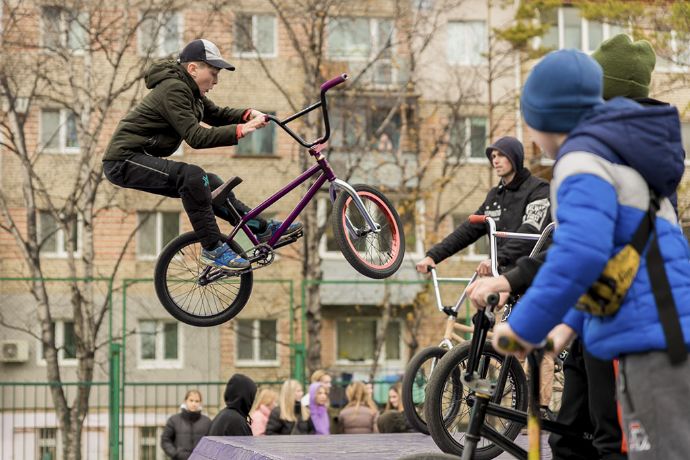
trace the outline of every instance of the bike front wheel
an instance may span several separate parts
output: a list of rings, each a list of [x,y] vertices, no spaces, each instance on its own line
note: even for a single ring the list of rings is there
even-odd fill
[[[475,398],[474,393],[464,387],[458,392],[454,381],[457,375],[466,373],[471,347],[469,341],[447,352],[435,368],[427,387],[425,407],[425,416],[429,431],[437,446],[446,453],[462,456],[466,440],[465,436],[470,420],[471,410]],[[496,388],[498,402],[501,406],[521,411],[527,411],[527,381],[523,370],[516,359],[510,359],[506,381],[502,388]],[[497,380],[502,367],[506,362],[506,357],[496,352],[490,344],[486,343],[483,348],[480,362],[478,367],[480,376],[493,381]],[[513,441],[520,432],[522,424],[486,414],[484,423]],[[474,448],[473,458],[479,460],[493,459],[502,452],[502,448],[482,437]],[[447,417],[449,407],[453,408],[454,417]],[[460,405],[460,410],[455,409]]]
[[[251,271],[238,276],[229,276],[214,268],[209,274],[213,281],[200,283],[199,278],[207,267],[199,261],[202,248],[197,235],[193,232],[187,232],[173,239],[163,250],[158,258],[155,269],[154,282],[157,295],[164,308],[176,319],[192,326],[207,327],[221,324],[233,318],[241,311],[248,301],[252,290],[253,276]],[[234,242],[230,242],[231,249],[240,255],[244,251]]]
[[[425,434],[429,434],[428,428],[424,414],[425,397],[428,385],[431,375],[439,361],[447,353],[447,348],[437,347],[428,347],[418,352],[407,364],[402,383],[402,398],[405,416],[412,427],[418,431]],[[457,391],[461,391],[460,376],[457,372],[453,377],[453,386]],[[446,417],[454,417],[454,408],[450,407]]]
[[[332,221],[335,238],[346,260],[360,273],[370,278],[381,279],[389,277],[397,271],[403,260],[405,249],[405,241],[403,228],[399,215],[388,199],[378,190],[367,185],[360,184],[353,186],[368,213],[379,227],[378,231],[372,230],[350,195],[344,191],[338,195],[333,208]]]

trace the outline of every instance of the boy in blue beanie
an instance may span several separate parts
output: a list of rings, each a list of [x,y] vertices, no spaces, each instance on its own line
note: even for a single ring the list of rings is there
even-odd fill
[[[690,384],[690,367],[685,356],[690,339],[690,252],[668,197],[675,191],[684,170],[679,118],[676,108],[668,106],[644,107],[628,99],[615,98],[605,104],[601,98],[603,74],[599,65],[585,54],[574,50],[561,50],[549,54],[534,68],[523,89],[521,109],[533,139],[550,156],[556,160],[552,185],[552,203],[558,227],[546,261],[517,308],[506,323],[496,326],[493,345],[498,346],[498,338],[504,336],[517,340],[528,350],[540,343],[557,324],[551,335],[559,350],[577,334],[581,336],[588,351],[602,359],[620,358],[619,399],[622,406],[630,459],[684,458],[690,450],[690,442],[687,438]],[[617,312],[608,316],[599,316],[572,308],[597,280],[610,259],[629,243],[645,218],[651,219],[652,196],[658,197],[658,210],[640,258],[639,268]],[[668,297],[658,296],[659,272],[667,282]],[[660,420],[672,420],[661,429]]]

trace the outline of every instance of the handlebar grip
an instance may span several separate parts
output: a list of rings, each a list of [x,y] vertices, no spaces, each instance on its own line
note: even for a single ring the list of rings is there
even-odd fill
[[[328,82],[323,83],[320,88],[321,92],[325,92],[334,87],[342,83],[348,79],[348,75],[347,74],[343,74],[339,76],[327,81]]]
[[[501,348],[510,352],[517,352],[524,351],[524,349],[520,343],[513,339],[505,336],[500,336],[498,339],[498,343]],[[554,347],[554,343],[551,339],[547,339],[543,347],[545,351],[553,351]]]
[[[500,299],[500,295],[497,293],[491,293],[487,295],[486,300],[488,305],[494,307],[498,305]]]
[[[483,224],[486,222],[487,216],[483,215],[470,215],[468,218],[470,224]]]

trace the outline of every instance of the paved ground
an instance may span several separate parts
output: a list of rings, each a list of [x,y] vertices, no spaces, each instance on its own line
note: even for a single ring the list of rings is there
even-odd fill
[[[405,457],[417,456],[422,459],[428,454],[442,454],[430,437],[417,433],[401,434],[336,435],[322,436],[274,436],[252,437],[205,437],[199,444],[189,460],[214,460],[223,459],[246,460],[337,460],[341,459],[354,460],[395,460]],[[542,459],[552,459],[545,435],[542,440],[543,450]],[[520,434],[516,440],[518,444],[526,449],[527,437]],[[501,460],[515,458],[505,453],[496,458]]]

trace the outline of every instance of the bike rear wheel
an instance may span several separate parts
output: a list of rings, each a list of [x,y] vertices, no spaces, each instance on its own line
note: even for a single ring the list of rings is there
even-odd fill
[[[199,284],[199,278],[206,266],[199,261],[202,248],[195,232],[187,232],[173,239],[162,251],[158,258],[155,269],[154,281],[157,295],[164,308],[175,318],[187,324],[200,327],[207,327],[221,324],[233,318],[241,311],[248,301],[252,290],[253,276],[251,271],[238,276],[226,276],[216,268],[211,273],[219,278],[204,285]],[[231,249],[240,255],[244,252],[235,242],[230,242]]]
[[[428,347],[418,352],[407,364],[402,383],[402,398],[405,416],[412,427],[418,431],[425,434],[429,434],[428,428],[424,414],[424,409],[427,387],[433,371],[440,360],[447,352],[447,348],[435,347]],[[461,391],[460,377],[459,373],[456,373],[452,382],[457,391]],[[455,417],[454,411],[458,409],[450,407],[446,417]]]
[[[435,368],[427,388],[425,411],[425,416],[429,431],[437,446],[446,453],[462,456],[465,445],[465,433],[467,429],[474,396],[465,386],[460,393],[453,386],[454,375],[465,373],[469,357],[471,344],[465,343],[447,352]],[[511,359],[504,388],[495,390],[502,396],[499,402],[501,406],[523,411],[527,409],[527,383],[524,371],[517,360]],[[495,381],[506,358],[495,351],[490,344],[485,343],[479,368],[484,370],[482,377]],[[502,419],[487,414],[484,423],[491,426],[509,439],[514,440],[522,429],[522,424]],[[493,459],[501,453],[503,449],[482,437],[474,450],[474,459],[485,460]],[[452,419],[447,418],[448,407],[457,407],[459,403],[461,407]]]
[[[378,190],[367,185],[360,184],[353,186],[367,211],[376,224],[380,225],[380,231],[375,233],[370,230],[364,217],[348,193],[340,192],[334,204],[332,218],[335,239],[347,261],[361,274],[374,279],[382,279],[393,275],[399,268],[403,260],[405,249],[405,241],[403,228],[399,215],[388,199]],[[348,220],[353,228],[348,228]]]

